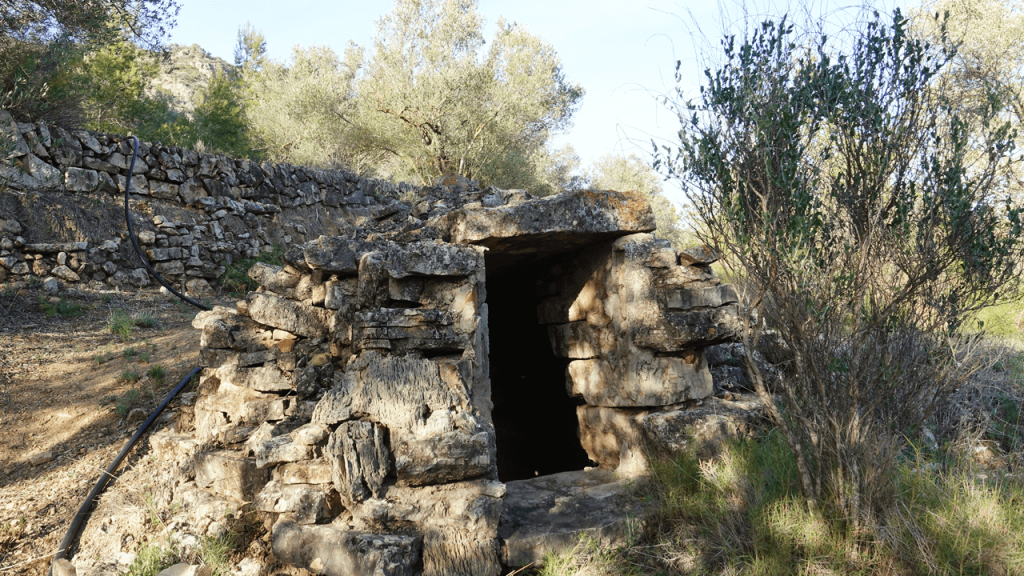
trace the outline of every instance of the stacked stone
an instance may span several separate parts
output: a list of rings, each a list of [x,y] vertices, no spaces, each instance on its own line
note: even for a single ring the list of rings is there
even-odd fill
[[[673,413],[691,413],[689,406],[712,395],[714,382],[704,351],[705,347],[736,340],[740,329],[738,297],[731,285],[722,285],[709,267],[718,257],[705,247],[678,253],[667,242],[646,234],[633,234],[616,239],[610,246],[593,246],[570,260],[553,263],[545,276],[553,279],[538,287],[538,295],[546,297],[538,307],[538,319],[547,326],[555,355],[569,359],[567,389],[586,403],[577,409],[583,447],[600,466],[630,477],[646,471],[647,452],[664,444],[664,435],[645,434],[650,418],[671,418]]]
[[[398,574],[422,565],[423,574],[498,574],[501,569],[497,529],[504,486],[496,481],[495,448],[490,416],[483,292],[483,248],[424,242],[401,244],[324,237],[286,252],[287,267],[257,264],[248,273],[261,285],[233,310],[223,308],[198,314],[194,325],[202,330],[201,353],[206,369],[194,407],[191,440],[206,448],[194,457],[194,485],[221,497],[253,502],[257,510],[280,515],[273,529],[273,548],[277,559],[327,574],[374,573],[360,551],[371,548],[376,568]],[[166,453],[159,440],[153,448]]]
[[[218,276],[236,260],[253,257],[277,244],[290,245],[326,233],[365,237],[374,233],[416,233],[430,221],[460,207],[492,207],[522,203],[531,196],[522,190],[478,189],[477,182],[454,176],[444,178],[434,187],[417,187],[362,177],[349,172],[252,161],[157,144],[141,143],[130,189],[136,201],[134,225],[154,267],[166,280],[196,295],[208,289],[207,281]],[[0,110],[0,149],[5,149],[7,161],[0,163],[0,182],[16,190],[62,192],[79,201],[120,203],[125,188],[132,151],[131,142],[124,137],[32,123],[16,123],[8,112]],[[87,246],[67,253],[76,265],[56,264],[56,253],[26,250],[26,235],[52,244],[53,240],[37,230],[30,236],[16,218],[5,214],[0,219],[0,281],[26,280],[31,276],[50,276],[69,283],[92,282],[123,288],[150,286],[148,274],[134,254],[125,232],[104,231],[105,236],[75,238]],[[145,221],[139,217],[143,210],[153,215]]]

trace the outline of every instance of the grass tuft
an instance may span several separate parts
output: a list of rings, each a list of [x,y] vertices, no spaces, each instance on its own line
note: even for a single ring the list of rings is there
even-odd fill
[[[113,309],[108,317],[107,330],[113,334],[120,337],[124,341],[128,341],[131,335],[133,327],[133,323],[130,317],[124,310],[118,309]]]

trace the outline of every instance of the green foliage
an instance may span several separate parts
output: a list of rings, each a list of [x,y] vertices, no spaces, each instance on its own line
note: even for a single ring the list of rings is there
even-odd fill
[[[135,357],[138,353],[135,347],[129,347],[123,351],[123,356],[127,359],[131,359]]]
[[[761,436],[690,449],[673,459],[652,461],[652,477],[637,485],[637,495],[646,498],[654,510],[640,533],[623,549],[602,549],[583,538],[573,550],[546,558],[543,567],[531,573],[549,576],[583,574],[732,574],[737,575],[846,574],[898,575],[915,574],[1016,574],[1024,568],[1024,516],[1018,512],[1024,497],[1024,482],[1012,475],[981,475],[953,452],[929,456],[909,450],[897,465],[895,477],[896,504],[881,518],[877,532],[853,534],[840,530],[804,505],[796,462],[783,434],[775,430]]]
[[[166,376],[166,371],[164,367],[160,364],[156,364],[151,366],[148,372],[149,377],[154,380],[158,384],[162,384]]]
[[[89,94],[90,78],[87,55],[104,52],[108,47],[125,46],[125,42],[157,48],[172,24],[180,6],[173,0],[99,0],[94,2],[22,2],[0,6],[0,38],[5,39],[0,44],[0,109],[7,109],[20,119],[43,120],[62,124],[81,125],[88,117],[88,102],[91,96],[104,93],[102,87],[97,94]]]
[[[133,313],[130,319],[133,325],[140,328],[155,328],[158,324],[157,319],[149,312]]]
[[[132,564],[129,568],[128,574],[131,576],[155,576],[160,572],[176,563],[178,559],[178,554],[175,548],[164,548],[154,542],[140,547]]]
[[[40,308],[47,317],[51,317],[59,316],[63,318],[78,316],[84,313],[84,306],[78,303],[62,299],[55,303],[51,303],[46,297],[39,296],[36,301]]]
[[[123,341],[127,341],[130,337],[134,324],[128,313],[120,309],[115,309],[110,312],[106,328],[109,332],[120,337]]]
[[[202,141],[202,147],[208,151],[222,153],[241,158],[255,158],[255,153],[251,146],[241,99],[241,86],[236,76],[224,74],[218,71],[199,95],[198,104],[194,111],[194,122],[192,138],[197,143]]]
[[[565,161],[566,153],[553,159],[546,145],[551,134],[568,127],[583,95],[583,89],[565,79],[555,50],[518,24],[500,20],[489,50],[484,51],[483,24],[474,0],[398,0],[392,12],[381,19],[373,45],[367,50],[351,44],[341,59],[327,47],[296,48],[289,66],[263,60],[263,37],[250,29],[241,32],[237,61],[246,64],[242,74],[246,90],[246,114],[254,137],[260,142],[261,152],[274,160],[321,166],[343,166],[363,172],[374,170],[381,176],[430,184],[443,175],[456,172],[486,184],[552,191],[552,176]]]
[[[238,260],[227,267],[219,280],[222,289],[236,296],[243,296],[257,289],[258,285],[248,274],[249,269],[258,262],[279,266],[284,264],[283,259],[284,247],[276,243],[270,251],[260,252],[255,258]]]
[[[136,382],[140,379],[140,375],[133,370],[127,370],[122,372],[120,376],[120,380],[127,383],[132,384]],[[137,390],[134,397],[137,397]]]
[[[1008,104],[995,90],[970,119],[978,129],[970,133],[961,110],[938,90],[939,73],[956,52],[950,41],[930,45],[909,34],[909,22],[896,10],[890,24],[875,15],[839,39],[799,34],[789,20],[767,21],[742,38],[726,37],[722,65],[708,70],[699,101],[680,105],[680,147],[660,153],[658,164],[680,180],[702,223],[701,235],[743,273],[751,292],[745,297],[763,321],[746,323],[744,343],[756,347],[762,328],[771,326],[796,355],[776,405],[755,365],[747,361],[757,390],[795,455],[803,498],[839,530],[857,532],[891,509],[894,496],[894,460],[905,434],[919,427],[940,401],[981,365],[971,349],[978,341],[956,331],[971,314],[1016,289],[1023,248],[1022,208],[1002,188],[1013,146],[1011,126],[1002,119]],[[979,145],[987,152],[972,159],[969,151]]]

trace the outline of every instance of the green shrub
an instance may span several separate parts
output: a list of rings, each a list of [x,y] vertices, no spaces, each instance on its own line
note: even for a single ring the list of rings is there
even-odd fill
[[[124,342],[130,338],[133,327],[132,320],[126,312],[120,309],[114,309],[108,317],[107,330],[113,334],[120,337]]]
[[[162,383],[166,375],[165,369],[161,364],[157,364],[150,367],[148,373],[149,377],[159,384]]]
[[[147,312],[139,312],[141,313],[136,313],[131,316],[131,321],[134,326],[142,328],[152,328],[158,325],[157,319],[151,314]]]

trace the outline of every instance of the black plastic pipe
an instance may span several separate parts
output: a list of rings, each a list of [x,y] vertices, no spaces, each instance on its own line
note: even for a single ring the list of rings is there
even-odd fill
[[[182,300],[199,308],[205,310],[210,310],[209,307],[182,294],[175,289],[168,283],[151,267],[143,253],[134,232],[129,210],[129,192],[138,150],[139,142],[136,136],[128,136],[133,142],[133,152],[129,170],[128,178],[125,185],[125,196],[124,205],[125,217],[128,229],[128,234],[136,251],[145,267],[150,273],[162,285],[172,293]]]
[[[83,524],[88,517],[94,501],[104,490],[123,460],[130,452],[170,402],[192,379],[202,368],[197,366],[178,384],[141,426],[101,476],[73,519],[69,528],[56,553],[48,571],[48,576],[52,576],[53,565],[57,560],[65,558],[67,552],[74,542]],[[125,187],[124,213],[130,239],[144,266],[157,281],[180,299],[203,310],[210,310],[209,307],[182,294],[167,283],[149,264],[141,249],[133,229],[129,207],[129,192],[138,150],[139,142],[136,136],[129,136],[133,142],[133,152]]]
[[[96,497],[101,494],[123,460],[128,455],[135,445],[144,435],[147,430],[163,411],[169,403],[191,380],[202,368],[197,366],[186,376],[164,400],[142,425],[100,477],[75,516],[54,558],[54,562],[59,559],[63,558],[77,536],[82,525],[89,515],[91,506]]]

